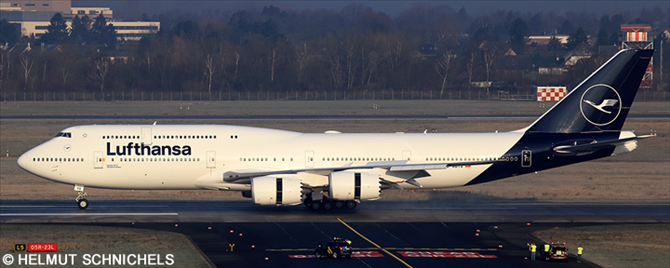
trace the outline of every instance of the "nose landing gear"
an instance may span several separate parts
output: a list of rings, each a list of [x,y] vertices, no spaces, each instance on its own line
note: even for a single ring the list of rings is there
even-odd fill
[[[74,190],[78,192],[78,195],[76,199],[78,206],[81,209],[85,209],[87,208],[89,204],[86,198],[84,198],[88,195],[84,192],[84,186],[82,185],[75,185],[74,188]]]

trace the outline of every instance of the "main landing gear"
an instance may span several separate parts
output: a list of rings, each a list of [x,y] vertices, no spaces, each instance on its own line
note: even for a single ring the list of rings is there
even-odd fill
[[[343,201],[339,200],[332,200],[325,196],[320,200],[314,200],[311,195],[307,195],[303,202],[304,205],[309,208],[313,211],[318,211],[320,210],[329,211],[341,209],[345,209],[352,210],[356,208],[358,203],[356,201],[352,200]]]
[[[87,208],[89,204],[86,198],[84,198],[88,195],[84,192],[84,186],[82,185],[75,185],[74,188],[74,190],[78,192],[78,197],[74,200],[76,200],[79,208],[81,209],[85,209]]]

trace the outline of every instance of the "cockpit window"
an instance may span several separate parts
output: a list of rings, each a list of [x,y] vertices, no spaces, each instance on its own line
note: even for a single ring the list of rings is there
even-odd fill
[[[60,132],[54,137],[60,137],[71,138],[71,133],[69,132]]]

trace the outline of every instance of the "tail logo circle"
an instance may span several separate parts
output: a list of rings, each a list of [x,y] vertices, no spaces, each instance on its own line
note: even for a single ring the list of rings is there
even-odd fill
[[[610,124],[616,120],[621,112],[622,106],[621,98],[618,92],[611,86],[604,84],[596,84],[585,90],[581,97],[580,104],[580,111],[585,120],[596,126],[605,126]]]

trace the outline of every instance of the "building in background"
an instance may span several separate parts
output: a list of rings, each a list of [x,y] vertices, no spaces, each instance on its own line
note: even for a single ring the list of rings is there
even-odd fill
[[[56,13],[61,13],[66,21],[69,28],[75,15],[80,17],[87,16],[93,20],[101,14],[106,18],[108,24],[113,24],[116,28],[118,41],[134,41],[139,40],[143,36],[157,33],[160,29],[160,22],[156,21],[118,21],[113,18],[113,11],[108,7],[71,7],[71,0],[44,0],[40,1],[26,0],[8,0],[0,3],[0,17],[11,23],[19,24],[22,36],[34,36],[36,39],[45,34],[51,19]]]

